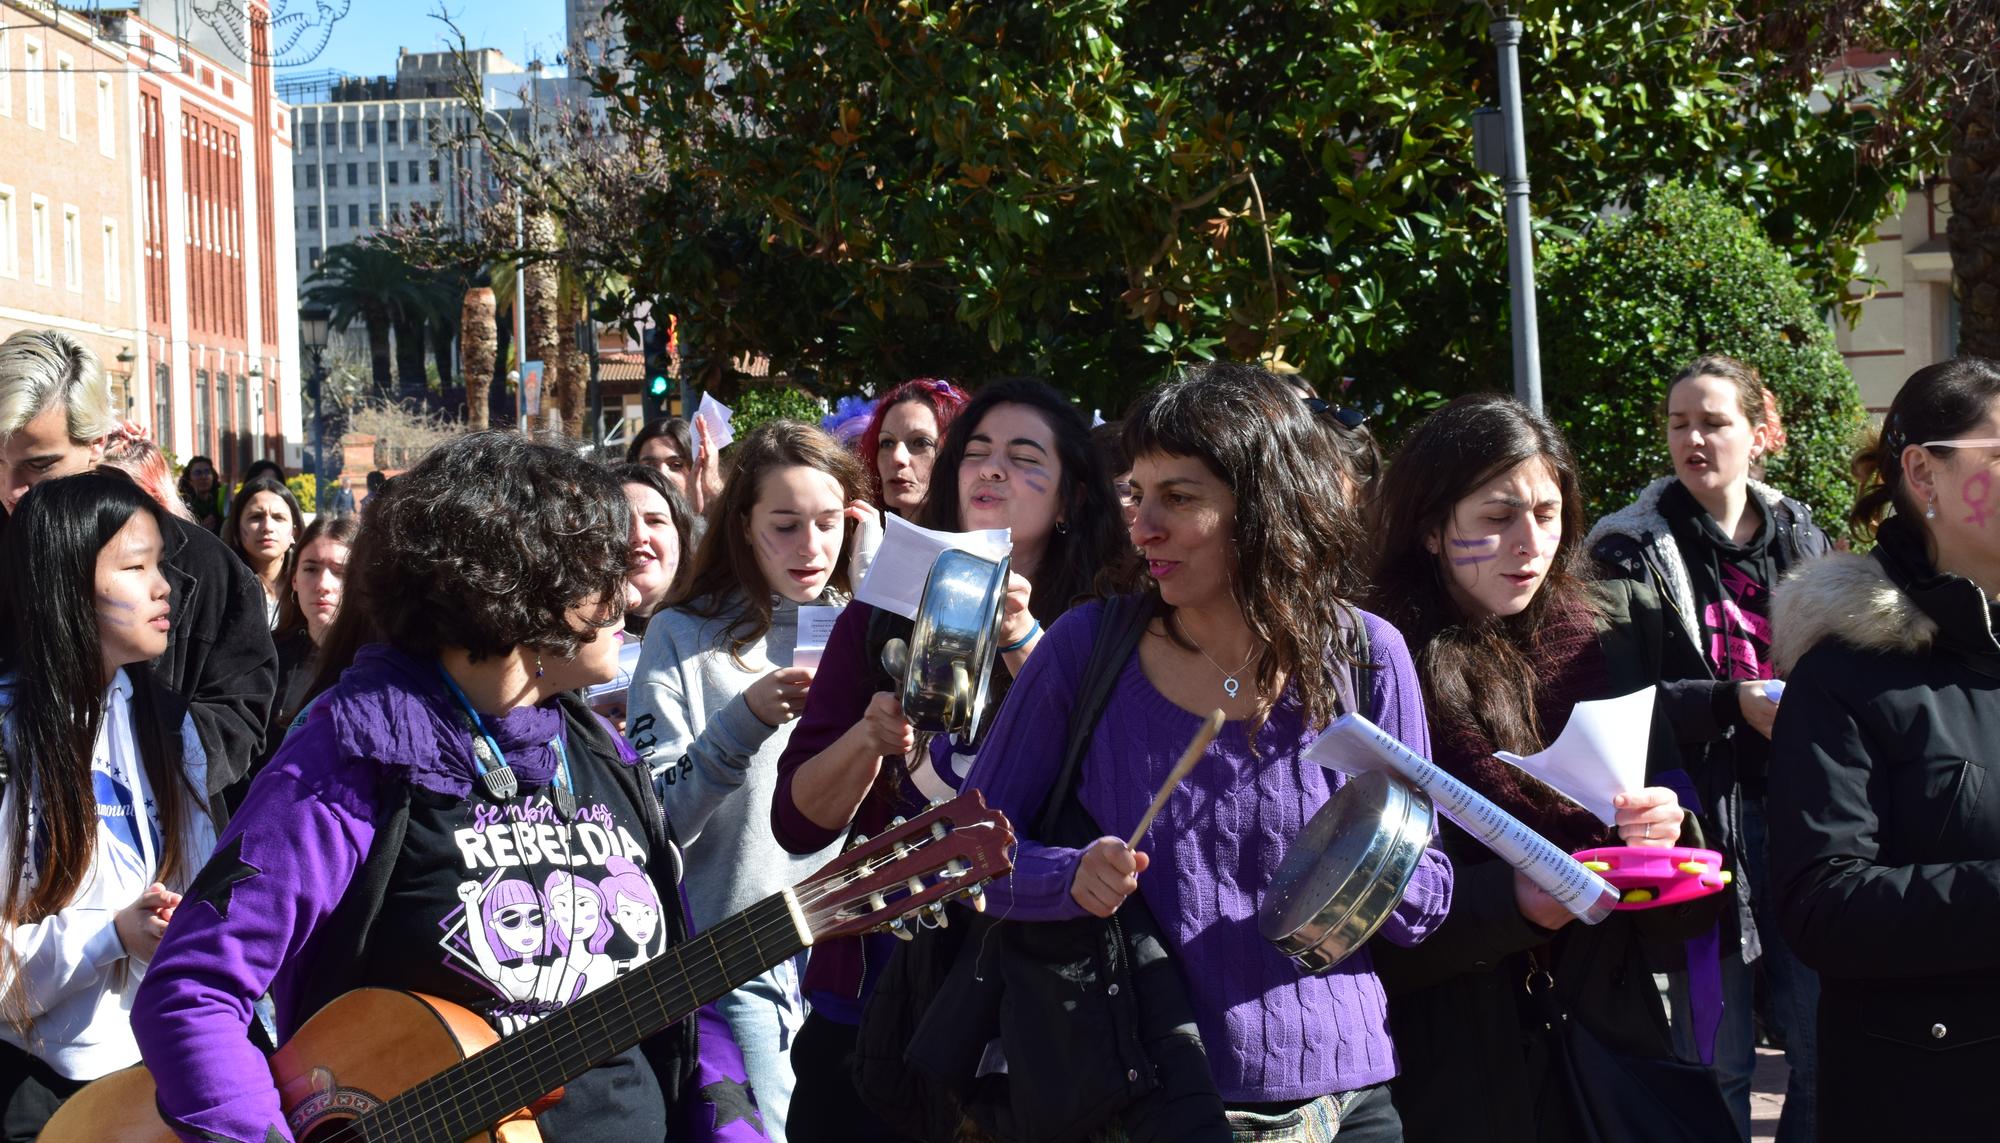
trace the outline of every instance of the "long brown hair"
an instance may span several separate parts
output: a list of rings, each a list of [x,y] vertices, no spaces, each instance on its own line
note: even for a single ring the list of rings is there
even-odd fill
[[[1585,553],[1584,500],[1575,460],[1566,439],[1546,417],[1496,393],[1460,397],[1422,422],[1404,444],[1383,478],[1374,507],[1374,534],[1379,543],[1370,607],[1401,630],[1412,650],[1421,675],[1427,711],[1434,723],[1471,731],[1497,748],[1529,755],[1544,746],[1536,708],[1538,670],[1533,660],[1537,634],[1550,616],[1595,607],[1589,589],[1591,574]],[[1444,553],[1432,552],[1425,541],[1442,534],[1460,500],[1520,464],[1539,458],[1548,465],[1562,494],[1562,535],[1544,584],[1521,614],[1502,618],[1467,616],[1448,592]]]
[[[1358,581],[1354,571],[1362,540],[1339,484],[1337,460],[1313,415],[1291,385],[1256,366],[1224,363],[1196,367],[1146,393],[1125,419],[1124,444],[1130,457],[1175,456],[1199,459],[1236,497],[1234,536],[1236,563],[1230,586],[1234,600],[1260,646],[1254,666],[1261,693],[1275,697],[1280,676],[1293,681],[1309,729],[1324,728],[1335,714],[1336,679],[1356,658],[1341,629]],[[1193,648],[1162,604],[1168,635],[1183,647]],[[1253,733],[1269,714],[1268,704],[1253,721]]]
[[[733,466],[722,492],[708,514],[710,524],[696,554],[693,569],[667,603],[703,618],[720,618],[742,607],[723,635],[732,656],[742,666],[741,653],[768,633],[773,621],[772,588],[766,583],[748,535],[748,520],[760,496],[762,479],[773,470],[801,465],[829,475],[840,485],[843,504],[867,498],[867,476],[859,461],[824,430],[800,422],[779,419],[761,424],[733,446]],[[850,591],[851,543],[844,543],[828,583],[831,590]]]
[[[321,513],[307,526],[295,545],[291,562],[296,565],[311,544],[324,538],[352,549],[355,536],[359,528],[359,519],[356,515]],[[288,575],[282,584],[279,616],[273,639],[282,640],[306,628],[304,609],[293,585],[294,575]]]

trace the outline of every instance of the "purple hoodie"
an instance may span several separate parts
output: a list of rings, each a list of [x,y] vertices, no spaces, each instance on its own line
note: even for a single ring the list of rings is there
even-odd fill
[[[291,1140],[265,1059],[246,1037],[254,999],[269,991],[275,1003],[279,1038],[289,1038],[310,1014],[297,1008],[320,945],[321,928],[370,854],[378,798],[386,783],[398,781],[445,795],[469,797],[476,772],[470,740],[434,667],[383,645],[364,647],[337,687],[325,694],[256,780],[219,842],[216,856],[178,912],[150,966],[131,1013],[135,1035],[159,1086],[158,1104],[184,1140]],[[721,1016],[707,1005],[698,1012],[701,1050],[691,1107],[670,1109],[679,1139],[753,1140],[766,1138],[741,1099],[747,1080],[739,1052]],[[557,759],[549,743],[560,728],[561,712],[552,704],[517,710],[487,725],[525,786],[547,783]],[[637,760],[614,734],[624,765]]]

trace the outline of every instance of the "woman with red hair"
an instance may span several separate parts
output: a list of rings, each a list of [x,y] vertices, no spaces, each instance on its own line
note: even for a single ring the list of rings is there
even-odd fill
[[[914,514],[927,492],[937,446],[969,396],[947,379],[921,378],[901,383],[882,396],[859,442],[858,453],[868,471],[874,503],[884,511],[908,517]]]

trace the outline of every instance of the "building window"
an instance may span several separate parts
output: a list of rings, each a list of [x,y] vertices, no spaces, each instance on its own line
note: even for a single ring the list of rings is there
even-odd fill
[[[60,138],[73,141],[77,138],[77,117],[74,60],[66,54],[58,53],[56,57],[56,71],[58,107],[58,134]]]
[[[357,124],[352,121],[346,121],[341,124],[341,132],[343,144],[348,147],[357,147]]]
[[[309,188],[316,188],[319,182],[318,175],[319,169],[317,165],[310,165],[304,168],[305,172],[305,185]]]
[[[346,185],[351,186],[356,186],[360,185],[359,174],[359,167],[358,163],[352,162],[346,163]]]
[[[308,248],[308,264],[310,269],[317,269],[321,261],[321,248],[316,246],[312,246]]]
[[[359,219],[359,209],[357,204],[347,204],[347,224],[349,228],[358,228],[360,224]]]
[[[413,159],[407,161],[407,175],[409,184],[416,185],[420,182],[420,166],[418,160]]]
[[[379,162],[371,161],[366,164],[367,182],[370,186],[379,185],[380,181],[380,175]]]
[[[335,187],[339,185],[338,180],[338,166],[334,164],[328,164],[325,169],[325,185],[329,187]]]
[[[215,450],[210,433],[212,422],[212,393],[209,383],[209,374],[199,369],[195,374],[195,417],[193,450],[197,453],[214,458]],[[222,479],[219,472],[218,480]]]
[[[389,208],[390,214],[390,219],[392,223],[400,223],[402,219],[401,207],[401,203],[391,203]]]
[[[308,205],[306,208],[306,224],[307,228],[316,230],[319,226],[320,213],[318,205]]]
[[[11,63],[11,37],[8,25],[0,21],[0,117],[11,117],[13,112],[12,102]]]
[[[316,128],[301,124],[298,135],[300,149],[313,148],[317,146],[318,134]]]
[[[45,129],[45,88],[43,78],[43,56],[41,43],[33,39],[24,39],[24,74],[26,118],[29,126],[36,129]]]
[[[112,302],[118,302],[121,293],[120,274],[121,261],[118,238],[118,226],[116,220],[107,217],[102,223],[104,291],[105,298]]]
[[[171,451],[174,446],[171,392],[171,375],[167,365],[162,363],[155,366],[153,394],[154,402],[154,438],[160,448]]]
[[[321,143],[327,147],[335,147],[337,140],[337,124],[332,122],[321,122],[320,127]]]
[[[378,144],[378,127],[375,121],[371,120],[364,123],[364,139],[366,144],[372,146]]]
[[[398,185],[400,181],[400,165],[396,162],[392,160],[386,164],[386,168],[387,182],[391,185]]]
[[[52,283],[51,225],[47,200],[35,195],[31,200],[31,238],[34,282],[39,285],[48,285]]]
[[[116,157],[116,127],[115,102],[112,81],[109,76],[99,76],[96,83],[98,130],[100,152],[107,157]]]
[[[368,218],[370,227],[376,227],[380,225],[381,221],[381,206],[379,202],[370,202],[368,205]]]
[[[435,159],[428,160],[428,182],[435,185],[439,180],[439,160]]]
[[[62,213],[62,233],[65,288],[72,292],[83,292],[83,257],[81,237],[80,217],[77,208],[65,204]]]
[[[240,374],[236,379],[237,407],[237,425],[239,445],[239,472],[245,472],[255,457],[255,433],[252,421],[248,378]]]
[[[19,277],[16,196],[13,187],[0,185],[0,276],[15,278]]]

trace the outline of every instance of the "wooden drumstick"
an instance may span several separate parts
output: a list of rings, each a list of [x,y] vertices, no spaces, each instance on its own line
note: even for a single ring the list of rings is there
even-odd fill
[[[1135,849],[1174,790],[1192,769],[1218,734],[1224,722],[1224,712],[1218,709],[1213,711],[1204,721],[1159,790],[1128,842],[1128,848]]]

